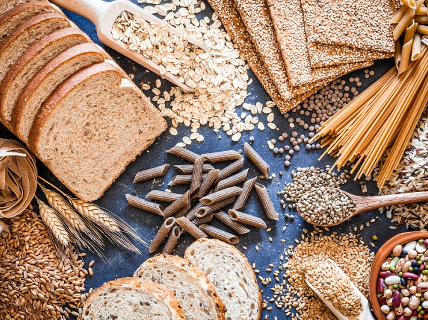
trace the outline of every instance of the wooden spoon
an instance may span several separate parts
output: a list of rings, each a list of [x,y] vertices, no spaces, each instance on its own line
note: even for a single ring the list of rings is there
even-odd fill
[[[329,227],[338,225],[356,215],[370,210],[388,206],[419,202],[428,201],[428,191],[420,192],[407,193],[386,195],[382,196],[360,196],[354,195],[339,189],[326,187],[325,189],[329,189],[334,190],[346,195],[354,202],[355,206],[355,211],[353,212],[347,217],[340,221],[333,224],[326,224],[324,225],[315,223],[311,221],[307,221],[301,214],[299,208],[299,204],[305,197],[305,196],[318,190],[316,189],[305,193],[300,199],[296,207],[298,212],[302,217],[306,221],[316,226],[325,227]]]
[[[151,23],[155,23],[161,25],[167,24],[167,22],[156,17],[137,5],[127,0],[118,0],[110,2],[106,2],[99,0],[52,0],[53,3],[75,13],[79,14],[93,22],[97,30],[97,35],[100,41],[106,45],[117,51],[178,86],[187,91],[194,91],[194,90],[178,80],[175,76],[168,72],[162,75],[160,74],[159,65],[136,51],[130,50],[125,43],[118,39],[113,39],[112,31],[114,23],[119,16],[125,11],[134,14]],[[192,37],[186,36],[186,41],[199,47],[210,54],[209,48]],[[169,33],[178,36],[182,36],[182,32],[170,25],[168,29]]]

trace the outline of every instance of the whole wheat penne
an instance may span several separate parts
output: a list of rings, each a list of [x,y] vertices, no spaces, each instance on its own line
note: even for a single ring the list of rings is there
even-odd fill
[[[405,31],[404,42],[405,43],[406,43],[413,39],[415,33],[418,25],[418,23],[416,23],[414,19],[412,19],[407,26]]]
[[[204,204],[200,202],[198,202],[197,205],[192,208],[186,215],[186,217],[190,220],[192,220],[196,218],[196,215],[195,215],[198,209],[204,206]]]
[[[270,168],[269,166],[261,156],[247,143],[245,143],[244,146],[244,151],[249,160],[259,169],[266,178],[269,176]]]
[[[272,202],[268,192],[265,186],[259,183],[256,183],[255,188],[266,214],[269,219],[278,220],[279,220],[279,215],[275,210],[274,206]]]
[[[172,216],[187,205],[189,202],[190,204],[190,193],[188,190],[182,197],[175,201],[167,207],[165,208],[164,213],[164,219],[165,219]]]
[[[244,161],[244,159],[242,158],[236,161],[235,161],[221,170],[220,171],[217,178],[216,183],[228,177],[238,171],[242,169]]]
[[[170,166],[169,164],[165,164],[160,166],[145,170],[138,172],[135,177],[133,182],[135,183],[144,181],[165,175]]]
[[[405,72],[408,68],[410,63],[412,46],[413,46],[413,39],[411,39],[411,40],[404,44],[402,50],[401,56],[401,60],[399,65],[398,74],[399,75]]]
[[[408,8],[407,10],[401,19],[396,26],[393,31],[393,35],[394,41],[398,40],[400,36],[404,31],[409,23],[415,16],[416,12],[414,9]],[[422,5],[424,0],[418,0],[416,4],[416,10],[418,10]]]
[[[402,48],[400,41],[401,40],[397,40],[396,42],[395,40],[395,56],[394,54],[395,65],[398,71],[401,60],[401,56]]]
[[[216,191],[221,190],[234,186],[243,182],[247,179],[247,177],[249,169],[247,169],[245,170],[240,172],[229,177],[225,179],[220,181],[217,186],[215,190]]]
[[[403,4],[397,11],[391,19],[390,22],[391,24],[395,24],[399,23],[409,8],[407,5]]]
[[[151,190],[146,196],[146,198],[163,202],[172,203],[184,195],[182,194],[169,192],[157,190]]]
[[[208,172],[206,177],[201,184],[200,188],[199,189],[196,194],[191,198],[193,199],[198,199],[206,195],[208,191],[215,182],[217,178],[220,171],[221,170],[216,169]]]
[[[209,161],[213,163],[227,161],[236,160],[242,158],[242,155],[236,151],[232,150],[226,150],[228,151],[224,151],[209,153],[205,154],[206,159]]]
[[[183,216],[186,216],[191,209],[191,204],[189,201],[184,207],[177,212],[174,216],[176,219]]]
[[[138,197],[128,194],[126,194],[126,198],[129,204],[130,205],[137,208],[163,216],[163,212],[164,208],[159,204],[147,201]]]
[[[239,241],[238,237],[232,234],[220,229],[206,224],[203,224],[199,226],[200,229],[210,236],[228,243],[231,244],[237,244]]]
[[[416,9],[416,1],[414,0],[401,0],[402,4],[404,4],[410,8],[415,9]]]
[[[191,184],[193,177],[192,179],[192,175],[175,175],[172,180],[167,184],[170,186],[183,185],[187,184]],[[201,179],[205,179],[206,175],[207,174],[203,174]]]
[[[428,26],[424,25],[418,25],[416,32],[420,33],[421,34],[428,35]]]
[[[428,24],[428,16],[415,16],[414,21],[415,19],[415,22],[421,25],[425,25]]]
[[[233,209],[238,210],[242,210],[245,206],[248,200],[250,195],[253,188],[256,183],[257,177],[254,177],[254,178],[247,180],[244,184],[242,188],[242,191],[235,203],[233,207]]]
[[[170,217],[165,220],[155,236],[151,242],[149,246],[149,252],[152,253],[156,251],[159,247],[171,229],[172,229],[176,222],[176,218]]]
[[[233,220],[231,218],[228,214],[223,211],[217,211],[219,212],[214,213],[214,217],[221,222],[229,227],[235,231],[239,234],[244,234],[250,232],[250,229],[240,223]]]
[[[166,242],[161,252],[163,254],[172,254],[173,251],[181,235],[181,231],[179,226],[174,226],[170,233]]]
[[[208,215],[226,207],[233,203],[235,196],[228,198],[218,202],[209,206],[203,206],[198,209],[195,213],[195,216],[198,218]]]
[[[195,225],[186,217],[181,217],[176,220],[179,225],[186,231],[190,234],[196,239],[205,238],[207,238],[207,235]]]
[[[252,226],[258,228],[263,229],[267,227],[266,223],[260,218],[250,215],[233,209],[229,209],[228,213],[232,220]]]
[[[416,61],[418,58],[419,60],[421,49],[421,36],[419,33],[415,33],[412,46],[411,57],[411,61]]]
[[[199,200],[205,205],[212,205],[223,200],[237,195],[241,193],[242,189],[238,187],[234,186],[233,187],[227,188],[213,193],[203,197]]]
[[[176,146],[174,146],[174,147],[167,151],[169,153],[186,160],[193,163],[199,156],[199,155],[189,150],[182,147]]]
[[[174,168],[180,172],[182,174],[192,174],[194,165],[174,165]],[[215,169],[212,165],[208,164],[204,164],[203,167],[203,172],[206,173],[210,171]]]
[[[211,222],[213,218],[214,214],[215,213],[212,213],[206,216],[194,219],[192,222],[193,223],[197,226],[199,227],[201,224],[205,224]]]
[[[428,14],[428,10],[427,7],[423,6],[422,6],[418,9],[417,9],[415,14],[417,15],[415,16],[426,16]],[[426,0],[425,1],[426,3]]]
[[[190,193],[191,195],[195,193],[199,188],[201,184],[202,177],[203,165],[205,160],[205,156],[203,155],[202,155],[195,160],[194,165],[194,169],[192,173],[192,179],[190,187]]]

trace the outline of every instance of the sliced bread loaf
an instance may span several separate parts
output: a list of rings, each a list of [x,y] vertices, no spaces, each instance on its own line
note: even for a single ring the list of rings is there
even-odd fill
[[[91,43],[84,43],[68,49],[61,53],[39,71],[22,91],[13,109],[11,120],[12,131],[23,141],[28,144],[28,137],[35,118],[42,104],[62,82],[75,73],[90,65],[104,61],[104,52],[98,45]]]
[[[19,96],[22,91],[39,71],[48,63],[52,60],[60,53],[69,48],[79,44],[91,42],[87,35],[78,29],[72,27],[58,30],[44,37],[28,49],[24,53],[10,69],[0,83],[0,115],[6,123],[10,125],[11,119],[12,111]]]
[[[0,0],[0,16],[4,15],[7,12],[20,4],[29,2],[33,2],[35,0]],[[46,0],[39,0],[37,1],[48,2],[47,0]]]
[[[0,43],[0,81],[2,81],[4,77],[9,70],[27,49],[45,36],[57,30],[70,27],[70,23],[64,15],[59,13],[48,13],[46,14],[38,15],[24,23],[17,28],[7,37]]]
[[[188,320],[225,320],[225,311],[224,306],[215,288],[208,279],[206,275],[199,270],[196,266],[187,260],[177,256],[165,255],[158,255],[147,260],[135,271],[134,276],[158,283],[162,284],[172,291],[179,300],[182,306]]]
[[[186,249],[185,258],[195,264],[200,270],[206,274],[209,279],[215,286],[227,310],[226,315],[226,320],[258,320],[261,316],[261,309],[262,299],[261,295],[254,272],[246,257],[233,246],[219,240],[205,239],[199,239]]]
[[[10,34],[21,24],[27,21],[37,15],[48,13],[53,13],[58,12],[56,8],[48,3],[39,1],[32,1],[34,2],[23,3],[8,11],[4,15],[0,17],[0,41],[2,41],[6,36]]]
[[[83,306],[81,320],[105,320],[109,319],[122,320],[135,320],[139,319],[150,320],[185,320],[186,318],[179,301],[172,292],[162,285],[138,278],[121,278],[105,283],[99,288],[93,291],[88,297]]]
[[[117,68],[111,64],[104,62],[89,67],[76,73],[62,83],[44,103],[40,109],[33,124],[28,141],[30,148],[73,193],[83,200],[92,201],[101,197],[104,192],[123,171],[130,162],[153,142],[166,128],[166,123],[158,110],[150,103],[145,95],[129,79],[123,79]]]

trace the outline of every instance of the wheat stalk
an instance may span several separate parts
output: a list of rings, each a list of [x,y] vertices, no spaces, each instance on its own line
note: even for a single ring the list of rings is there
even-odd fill
[[[36,197],[37,203],[38,201],[40,215],[43,221],[46,226],[51,232],[54,237],[63,247],[67,247],[70,242],[70,239],[68,234],[59,218],[55,212],[55,210],[50,207],[42,201]]]

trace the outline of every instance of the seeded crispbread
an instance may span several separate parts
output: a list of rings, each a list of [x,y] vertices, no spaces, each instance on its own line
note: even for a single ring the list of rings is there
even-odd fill
[[[390,0],[357,1],[353,0],[313,0],[312,3],[315,7],[316,13],[315,31],[309,40],[316,43],[342,45],[362,49],[369,49],[387,53],[392,53],[396,50],[392,34],[394,28],[389,22],[394,13]]]

